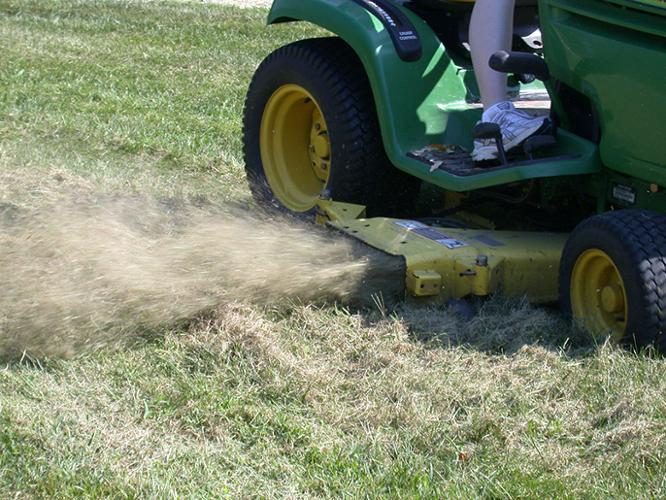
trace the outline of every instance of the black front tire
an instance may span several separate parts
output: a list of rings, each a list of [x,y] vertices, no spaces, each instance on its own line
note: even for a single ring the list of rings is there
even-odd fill
[[[366,205],[368,215],[403,215],[413,207],[421,184],[420,180],[401,172],[392,165],[386,155],[381,137],[374,100],[366,74],[360,61],[352,49],[340,38],[323,38],[298,41],[278,49],[265,59],[256,72],[249,88],[245,105],[243,137],[246,174],[253,197],[262,205],[284,209],[285,205],[270,187],[262,161],[260,138],[261,123],[267,103],[276,90],[285,85],[295,84],[307,90],[318,103],[326,120],[331,147],[330,174],[325,186],[334,200]]]

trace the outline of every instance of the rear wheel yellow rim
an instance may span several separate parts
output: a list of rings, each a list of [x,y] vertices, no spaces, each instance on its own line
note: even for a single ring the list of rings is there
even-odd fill
[[[319,105],[310,93],[299,85],[287,84],[277,89],[266,103],[260,127],[260,150],[263,167],[269,185],[274,195],[284,206],[293,211],[304,212],[313,208],[321,190],[325,187],[330,175],[331,146],[326,121]]]
[[[610,334],[613,341],[620,341],[626,332],[628,313],[628,303],[626,290],[621,276],[613,260],[604,252],[598,249],[590,249],[583,252],[576,261],[571,276],[571,305],[573,317],[594,335],[605,335]]]

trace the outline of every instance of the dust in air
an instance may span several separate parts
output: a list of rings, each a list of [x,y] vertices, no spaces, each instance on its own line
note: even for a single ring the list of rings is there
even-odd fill
[[[288,298],[306,301],[352,301],[381,293],[383,284],[396,281],[390,275],[394,262],[387,256],[362,247],[351,240],[292,219],[269,217],[256,211],[175,200],[159,200],[142,197],[98,197],[87,195],[69,197],[26,209],[5,202],[0,212],[0,358],[13,359],[19,356],[70,356],[82,351],[121,342],[128,337],[186,320],[228,301],[237,301],[268,304]]]

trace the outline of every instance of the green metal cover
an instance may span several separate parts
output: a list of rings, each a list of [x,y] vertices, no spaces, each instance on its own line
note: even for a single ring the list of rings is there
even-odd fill
[[[602,136],[600,147],[601,160],[606,167],[642,180],[666,186],[666,128],[663,124],[666,113],[666,33],[665,8],[652,1],[604,0],[540,0],[540,12],[546,58],[554,78],[567,84],[590,98],[599,114]]]

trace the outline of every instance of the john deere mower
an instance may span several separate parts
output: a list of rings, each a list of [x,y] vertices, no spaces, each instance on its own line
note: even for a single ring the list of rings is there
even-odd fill
[[[610,336],[615,342],[666,349],[666,125],[666,6],[655,0],[516,0],[514,51],[497,53],[488,61],[492,68],[508,74],[508,92],[518,108],[550,116],[551,128],[508,154],[502,150],[499,128],[480,122],[482,113],[468,45],[468,30],[473,0],[275,0],[268,18],[268,24],[305,21],[323,28],[335,36],[297,41],[272,52],[257,69],[248,92],[244,114],[244,150],[248,180],[253,196],[262,204],[319,221],[403,262],[404,294],[417,300],[436,301],[498,293],[527,297],[535,303],[561,302],[563,309],[594,336]],[[497,162],[475,164],[470,155],[474,137],[496,139],[500,153]]]

